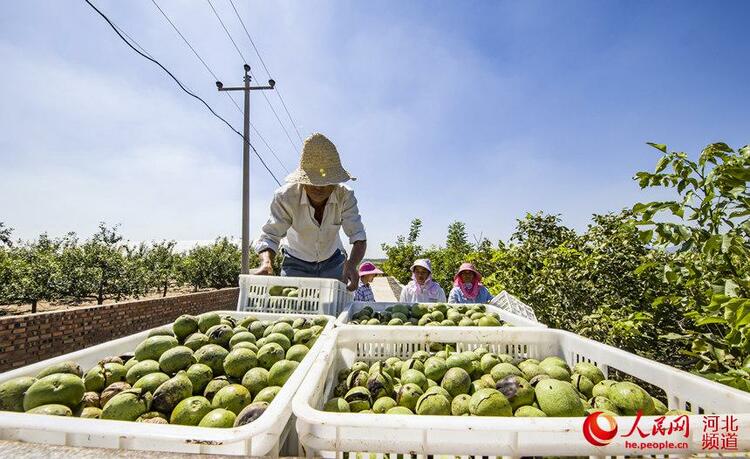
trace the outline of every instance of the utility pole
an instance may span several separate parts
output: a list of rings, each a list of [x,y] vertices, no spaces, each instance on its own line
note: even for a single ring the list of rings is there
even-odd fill
[[[249,159],[250,161],[249,152],[250,145],[249,138],[249,127],[250,123],[249,118],[250,91],[255,90],[273,90],[276,82],[272,79],[268,80],[268,86],[260,86],[250,87],[251,77],[249,73],[251,69],[249,65],[244,64],[244,86],[240,87],[224,87],[222,82],[217,81],[216,85],[219,91],[244,91],[244,110],[243,151],[243,175],[242,198],[242,251],[241,274],[249,274]]]

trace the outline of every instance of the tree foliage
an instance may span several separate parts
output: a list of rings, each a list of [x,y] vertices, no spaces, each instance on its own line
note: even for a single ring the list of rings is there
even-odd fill
[[[397,236],[395,244],[391,245],[386,243],[382,244],[382,249],[386,255],[387,259],[383,264],[382,268],[390,275],[396,278],[400,283],[405,284],[411,279],[410,267],[414,261],[419,257],[422,251],[422,247],[416,243],[421,231],[422,222],[419,218],[412,220],[408,234],[408,237],[401,235]]]
[[[0,243],[0,304],[30,304],[34,313],[39,302],[77,303],[95,301],[100,304],[106,301],[140,297],[153,292],[165,296],[171,287],[189,285],[195,290],[236,286],[240,268],[240,250],[238,244],[227,238],[219,238],[213,244],[197,247],[184,254],[175,252],[176,241],[132,244],[124,240],[117,227],[101,223],[93,236],[81,242],[74,232],[59,238],[52,238],[43,233],[34,241],[19,241],[11,245],[9,241]]]
[[[657,298],[654,302],[679,304],[684,313],[681,331],[669,334],[668,338],[689,343],[690,349],[681,353],[697,360],[696,371],[708,377],[750,391],[750,194],[746,186],[750,177],[750,146],[745,146],[736,151],[724,143],[715,143],[705,147],[695,162],[685,152],[669,152],[665,144],[650,144],[662,153],[654,172],[638,172],[636,178],[642,188],[661,188],[676,191],[675,199],[636,204],[632,210],[638,214],[642,240],[660,249],[674,251],[674,255],[660,267],[663,281],[681,287],[683,292]],[[640,269],[645,270],[654,267],[654,261],[648,260]],[[667,220],[655,218],[667,213]]]
[[[10,247],[12,243],[11,237],[13,229],[5,226],[4,222],[0,221],[0,246],[4,245]]]
[[[665,145],[651,144],[661,152],[654,172],[638,172],[634,177],[642,188],[657,188],[674,192],[674,199],[636,204],[629,210],[596,216],[582,235],[563,225],[560,216],[531,212],[517,222],[516,229],[508,241],[494,244],[484,239],[473,246],[466,241],[464,224],[451,223],[445,246],[423,249],[402,236],[393,245],[383,244],[388,260],[382,268],[400,281],[408,280],[408,267],[415,258],[428,257],[433,261],[433,277],[447,289],[461,261],[472,261],[484,275],[484,282],[494,295],[505,289],[533,307],[539,319],[551,327],[565,329],[745,390],[750,390],[750,194],[746,188],[750,173],[750,146],[734,150],[722,142],[707,146],[695,161],[683,152],[668,152]]]
[[[224,237],[216,240],[214,244],[207,246],[198,246],[188,252],[181,265],[180,278],[184,284],[193,286],[195,290],[202,288],[212,288],[219,289],[231,285],[236,285],[240,273],[241,253],[238,245]],[[251,259],[249,264],[257,264],[260,259]]]

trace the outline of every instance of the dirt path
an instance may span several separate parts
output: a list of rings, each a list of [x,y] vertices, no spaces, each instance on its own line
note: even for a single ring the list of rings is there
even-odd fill
[[[397,302],[398,299],[391,288],[388,278],[384,277],[376,277],[372,283],[372,288],[375,299],[378,302]]]

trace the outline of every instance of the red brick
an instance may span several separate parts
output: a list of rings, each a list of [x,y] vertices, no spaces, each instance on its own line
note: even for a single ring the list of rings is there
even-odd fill
[[[236,288],[149,300],[139,300],[99,306],[85,307],[34,315],[10,316],[0,319],[0,372],[77,350],[161,325],[173,320],[182,314],[197,314],[213,310],[235,310],[238,291]]]

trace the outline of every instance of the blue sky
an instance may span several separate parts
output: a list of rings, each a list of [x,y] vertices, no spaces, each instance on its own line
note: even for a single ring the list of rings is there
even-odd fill
[[[587,1],[441,2],[259,1],[234,0],[303,135],[320,130],[336,142],[346,167],[361,179],[353,184],[368,231],[372,256],[380,254],[379,245],[405,232],[412,217],[424,221],[423,244],[441,243],[450,221],[465,220],[470,234],[505,240],[527,210],[560,213],[567,225],[584,230],[592,214],[613,211],[649,197],[630,179],[636,171],[652,168],[658,156],[644,142],[655,141],[695,154],[707,143],[722,140],[736,147],[750,142],[749,104],[750,44],[747,33],[748,2]],[[170,239],[191,242],[240,233],[241,140],[183,93],[153,65],[131,52],[83,1],[32,1],[4,3],[0,20],[0,219],[16,229],[16,237],[31,238],[42,232],[91,234],[100,220],[119,224],[130,241]],[[128,1],[95,1],[123,29],[239,128],[243,117],[223,95],[217,94],[211,77],[148,0]],[[225,84],[239,83],[243,64],[205,1],[157,0]],[[296,140],[293,148],[262,97],[254,93],[251,118],[289,170],[297,164],[299,143],[274,94],[267,94]],[[254,159],[251,174],[251,227],[254,235],[265,219],[275,183]],[[227,0],[212,0],[257,75],[266,77]],[[279,178],[287,173],[257,139],[252,139]]]

